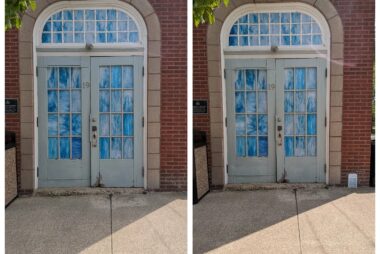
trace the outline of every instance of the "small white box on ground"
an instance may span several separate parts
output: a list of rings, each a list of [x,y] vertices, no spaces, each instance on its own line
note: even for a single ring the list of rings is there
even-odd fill
[[[350,173],[348,176],[348,188],[357,188],[357,174],[355,173]]]

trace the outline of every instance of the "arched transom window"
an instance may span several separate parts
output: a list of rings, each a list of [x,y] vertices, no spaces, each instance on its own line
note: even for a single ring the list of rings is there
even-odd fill
[[[312,17],[307,14],[299,12],[290,12],[255,12],[243,15],[232,25],[229,35],[228,41],[228,45],[232,47],[237,46],[304,46],[323,45],[323,40],[320,26]]]
[[[67,9],[56,12],[48,18],[44,24],[41,36],[41,40],[42,44],[79,44],[86,43],[109,44],[138,43],[140,39],[139,36],[139,30],[134,20],[125,12],[120,10],[104,8],[102,9]]]

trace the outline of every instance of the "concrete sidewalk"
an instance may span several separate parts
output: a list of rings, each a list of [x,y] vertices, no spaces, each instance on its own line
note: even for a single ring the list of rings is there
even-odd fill
[[[352,191],[346,188],[329,188],[331,189],[296,190],[272,190],[233,192],[211,192],[194,207],[194,253],[345,253],[375,253],[375,197],[374,188],[360,188]]]
[[[40,197],[19,198],[8,207],[5,212],[5,237],[6,253],[144,253],[186,253],[186,227],[187,223],[186,210],[186,195],[182,193],[149,193],[145,195],[141,194],[113,195],[111,199],[109,195],[99,195]]]

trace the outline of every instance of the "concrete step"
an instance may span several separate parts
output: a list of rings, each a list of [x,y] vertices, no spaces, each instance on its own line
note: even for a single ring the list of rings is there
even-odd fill
[[[146,193],[144,189],[142,188],[101,188],[83,187],[79,187],[77,188],[44,188],[38,189],[34,191],[33,196],[69,196],[92,195],[107,195],[111,194],[116,195],[141,194],[142,194]]]
[[[243,191],[262,190],[266,190],[287,189],[319,189],[328,188],[328,185],[321,183],[259,183],[255,184],[228,184],[223,187],[224,191]]]

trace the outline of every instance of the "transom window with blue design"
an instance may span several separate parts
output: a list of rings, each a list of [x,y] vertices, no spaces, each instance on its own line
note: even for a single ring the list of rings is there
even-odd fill
[[[266,13],[249,13],[239,18],[233,25],[230,31],[228,45],[231,46],[314,46],[323,45],[323,40],[319,24],[310,16],[306,14],[298,12],[278,12]]]
[[[55,13],[46,21],[43,28],[41,40],[42,44],[56,44],[79,43],[100,43],[104,44],[129,43],[139,43],[139,35],[138,28],[134,20],[126,13],[122,11],[114,9],[66,9]]]

